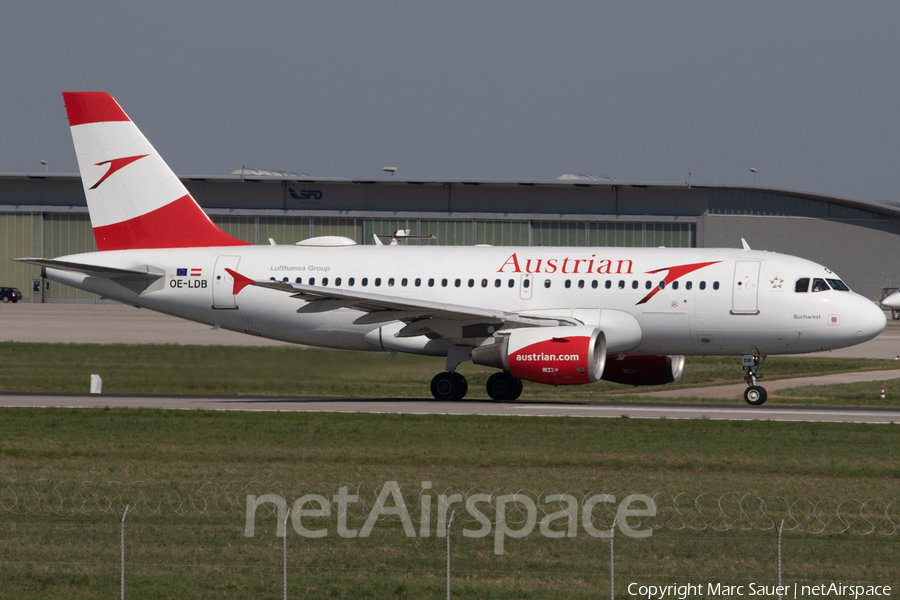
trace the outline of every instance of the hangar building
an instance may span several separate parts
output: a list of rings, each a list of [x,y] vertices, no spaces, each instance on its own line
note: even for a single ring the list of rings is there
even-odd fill
[[[757,186],[645,183],[572,174],[550,181],[460,181],[383,179],[362,180],[255,174],[182,178],[183,182],[214,222],[233,236],[255,244],[290,244],[313,236],[344,235],[361,244],[373,244],[373,234],[389,234],[401,228],[420,235],[434,234],[437,239],[412,241],[419,244],[671,247],[740,247],[742,237],[754,248],[805,257],[831,268],[854,290],[877,301],[885,288],[898,285],[897,266],[900,262],[900,209],[888,205]],[[69,287],[40,280],[40,268],[10,261],[18,257],[52,257],[95,250],[82,184],[79,175],[31,174],[2,174],[0,186],[0,285],[21,288],[27,302],[97,302],[97,297]]]

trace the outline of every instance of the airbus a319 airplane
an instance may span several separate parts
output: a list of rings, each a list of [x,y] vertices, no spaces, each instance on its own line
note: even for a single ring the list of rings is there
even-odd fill
[[[749,249],[699,249],[362,245],[343,237],[311,238],[292,245],[250,245],[223,232],[210,219],[114,99],[100,92],[63,93],[98,252],[50,258],[19,259],[42,267],[43,277],[128,304],[239,332],[313,346],[360,351],[386,351],[446,357],[446,370],[433,378],[430,390],[438,400],[461,400],[467,393],[466,379],[455,370],[464,360],[499,369],[486,383],[490,398],[511,401],[522,393],[522,380],[548,385],[579,385],[604,380],[631,385],[658,385],[679,380],[686,355],[729,355],[742,357],[748,404],[759,405],[766,401],[766,391],[757,382],[761,357],[842,348],[872,339],[886,327],[885,315],[873,302],[853,292],[829,268],[801,258]]]

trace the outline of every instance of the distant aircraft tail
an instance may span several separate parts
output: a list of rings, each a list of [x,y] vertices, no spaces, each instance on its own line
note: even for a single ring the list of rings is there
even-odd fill
[[[63,95],[98,250],[199,247],[249,245],[224,232],[215,225],[111,95],[100,92],[65,92]]]

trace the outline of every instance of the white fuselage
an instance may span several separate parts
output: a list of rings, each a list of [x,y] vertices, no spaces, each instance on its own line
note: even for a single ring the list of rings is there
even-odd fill
[[[253,335],[308,345],[353,350],[382,350],[386,346],[374,343],[372,333],[382,327],[381,337],[399,329],[403,324],[353,324],[364,312],[346,308],[298,315],[297,309],[306,303],[288,294],[251,286],[233,295],[233,281],[225,267],[256,280],[274,280],[458,305],[483,307],[522,314],[574,317],[588,324],[599,324],[602,310],[629,313],[641,326],[638,346],[619,350],[639,354],[721,355],[802,353],[845,347],[871,339],[883,330],[886,317],[874,303],[850,291],[795,292],[797,279],[838,278],[829,269],[807,260],[769,252],[735,249],[382,246],[310,247],[298,246],[237,246],[223,247],[109,251],[63,257],[58,260],[123,269],[148,266],[166,274],[152,282],[97,277],[47,267],[47,278],[129,304]],[[406,351],[444,355],[423,343]]]

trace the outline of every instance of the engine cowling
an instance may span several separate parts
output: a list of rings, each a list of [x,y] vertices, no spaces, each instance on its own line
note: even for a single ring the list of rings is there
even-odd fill
[[[606,347],[605,336],[601,330],[585,326],[568,326],[564,327],[531,328],[515,329],[507,335],[499,336],[491,343],[474,348],[472,352],[473,363],[502,369],[519,379],[550,385],[578,385],[596,382],[602,377],[606,360]]]
[[[684,356],[678,355],[673,356],[665,355],[614,355],[608,357],[602,377],[603,380],[621,384],[638,386],[661,385],[677,382],[683,373],[684,363]]]

